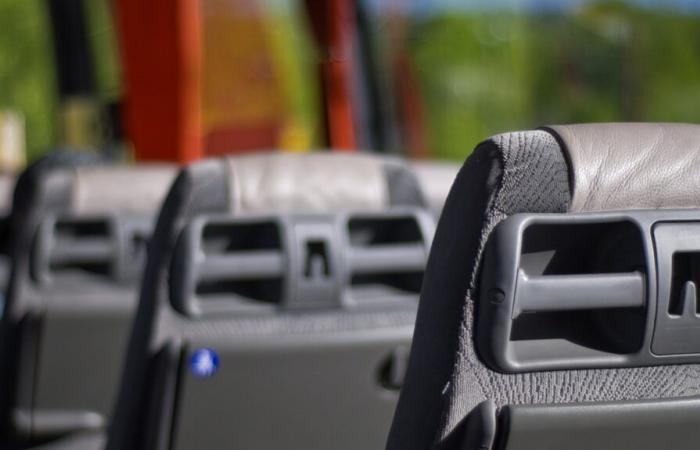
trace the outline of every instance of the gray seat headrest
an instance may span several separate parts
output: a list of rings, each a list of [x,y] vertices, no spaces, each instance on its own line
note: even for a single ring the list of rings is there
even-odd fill
[[[300,154],[271,153],[231,157],[226,160],[230,178],[230,198],[232,210],[245,213],[254,213],[270,211],[325,211],[343,209],[379,210],[389,204],[389,189],[387,184],[386,163],[383,159],[365,154],[340,154],[322,153]]]
[[[695,173],[700,167],[700,125],[685,124],[635,123],[603,123],[605,124],[557,125],[546,128],[557,138],[570,163],[570,174],[573,196],[570,210],[573,212],[624,209],[700,207],[700,178]]]
[[[177,168],[173,165],[152,165],[114,166],[86,166],[74,168],[74,180],[72,187],[70,208],[72,212],[83,214],[103,214],[112,212],[127,213],[144,213],[153,214],[157,212],[177,173]]]
[[[441,212],[450,189],[461,166],[461,164],[447,162],[429,161],[417,161],[411,163],[411,167],[417,178],[431,210],[437,213]]]

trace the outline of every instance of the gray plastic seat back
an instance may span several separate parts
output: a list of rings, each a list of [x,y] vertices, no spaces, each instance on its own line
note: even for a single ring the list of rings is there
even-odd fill
[[[697,248],[697,227],[689,224],[700,218],[699,208],[700,177],[694,175],[700,161],[700,126],[668,124],[596,124],[553,127],[494,136],[478,145],[457,176],[439,222],[424,280],[409,366],[387,447],[391,449],[470,448],[658,448],[659,442],[673,442],[674,448],[695,448],[697,439],[699,372],[694,303],[695,282],[690,268]]]
[[[112,408],[129,328],[135,308],[136,291],[145,257],[145,243],[149,237],[155,212],[175,174],[174,167],[158,166],[115,167],[73,160],[64,155],[57,161],[40,161],[22,175],[15,197],[16,209],[13,213],[14,244],[11,253],[12,274],[3,316],[3,331],[12,338],[3,343],[4,379],[10,392],[4,405],[7,431],[2,436],[12,436],[15,441],[28,443],[46,440],[81,431],[103,429]]]
[[[423,198],[411,172],[398,162],[361,155],[316,155],[248,156],[202,162],[183,169],[163,205],[149,253],[147,268],[114,422],[108,441],[108,448],[280,448],[349,448],[382,446],[397,396],[393,380],[400,380],[404,353],[410,339],[420,278],[431,233],[430,216],[421,211]],[[389,284],[372,276],[396,258],[393,249],[403,254],[403,266]],[[353,291],[349,291],[351,267],[365,268]],[[375,236],[381,236],[388,248],[371,247]],[[361,245],[352,256],[347,252],[351,241]]]

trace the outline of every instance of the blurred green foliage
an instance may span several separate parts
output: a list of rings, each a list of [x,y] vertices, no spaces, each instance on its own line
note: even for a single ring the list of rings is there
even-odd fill
[[[103,102],[119,100],[122,91],[121,74],[118,46],[115,26],[112,14],[113,12],[109,0],[84,0],[85,16],[88,28],[88,33],[94,65],[97,94]]]
[[[49,24],[44,0],[0,0],[0,109],[11,109],[22,113],[25,119],[27,148],[28,157],[31,158],[41,153],[54,142],[56,130],[55,118],[56,94]]]
[[[437,157],[463,159],[481,138],[501,131],[529,128],[551,123],[610,121],[675,121],[700,122],[700,11],[676,10],[671,7],[644,7],[617,0],[584,1],[583,6],[552,11],[530,11],[514,8],[472,8],[438,9],[411,17],[408,41],[397,48],[406,48],[418,81],[417,89],[425,110],[429,152]],[[57,103],[50,28],[44,0],[0,0],[0,108],[20,111],[26,119],[27,152],[30,160],[57,142]],[[116,101],[121,93],[116,45],[107,0],[86,0],[86,9],[99,95],[102,101]],[[306,72],[312,70],[313,53],[302,35],[276,16],[289,6],[278,0],[267,0],[268,5],[283,4],[269,13],[276,19],[276,48],[288,67],[295,66],[289,58],[303,58],[304,70],[287,71],[289,89],[295,93],[292,109],[309,124],[318,113],[313,89],[303,90]],[[392,58],[384,54],[385,63]]]
[[[676,12],[670,9],[648,9],[620,2],[590,2],[568,13],[519,13],[515,11],[452,11],[426,17],[413,23],[408,44],[412,64],[418,75],[421,94],[427,113],[430,152],[438,157],[463,159],[480,139],[507,130],[530,128],[550,123],[613,121],[673,121],[700,122],[700,15]]]
[[[61,142],[58,117],[60,108],[57,89],[51,27],[46,0],[0,0],[0,110],[10,109],[21,113],[25,119],[26,148],[29,161]],[[87,27],[94,64],[96,83],[96,100],[102,103],[119,100],[121,88],[116,39],[108,0],[84,0]]]

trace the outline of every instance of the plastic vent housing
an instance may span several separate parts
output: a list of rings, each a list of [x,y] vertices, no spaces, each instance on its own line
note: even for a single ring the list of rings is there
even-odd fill
[[[146,243],[152,227],[152,219],[145,217],[86,217],[53,216],[43,219],[34,242],[32,264],[32,272],[34,279],[41,283],[47,283],[65,276],[80,274],[92,276],[109,277],[117,281],[133,281],[139,276],[141,267],[145,261]]]
[[[700,317],[698,313],[697,284],[700,280],[700,210],[645,210],[606,213],[515,215],[500,223],[490,236],[483,262],[477,317],[477,347],[481,356],[492,368],[505,372],[598,367],[623,367],[700,361]]]
[[[249,217],[203,216],[195,218],[180,235],[171,264],[169,283],[171,300],[176,310],[184,314],[196,316],[223,313],[263,313],[280,309],[302,309],[367,307],[407,301],[415,303],[420,287],[434,225],[429,215],[420,210],[402,210],[382,213],[349,212],[329,214],[291,214]]]

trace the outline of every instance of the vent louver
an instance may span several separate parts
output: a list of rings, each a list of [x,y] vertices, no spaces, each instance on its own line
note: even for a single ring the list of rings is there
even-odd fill
[[[401,217],[353,217],[348,222],[349,247],[348,256],[348,268],[350,275],[350,300],[360,303],[389,301],[403,295],[414,296],[420,292],[429,247],[426,243],[424,232],[417,217],[409,215]]]
[[[212,219],[196,221],[182,234],[174,255],[170,282],[173,301],[184,312],[197,315],[204,311],[211,312],[222,310],[254,311],[271,308],[282,296],[284,265],[279,224],[268,219],[231,221]],[[189,301],[195,297],[198,301]]]
[[[119,281],[131,280],[137,277],[145,260],[145,244],[151,229],[151,220],[146,218],[86,217],[64,217],[48,217],[42,223],[34,243],[32,270],[34,278],[39,281],[46,282],[68,275],[78,275],[104,277],[110,277]]]
[[[205,216],[194,219],[181,234],[173,256],[169,280],[171,300],[176,309],[187,315],[217,314],[222,312],[241,313],[268,312],[279,308],[292,309],[351,307],[406,300],[407,295],[414,299],[419,291],[429,246],[427,236],[432,236],[432,220],[420,211],[384,213],[347,213],[233,218],[229,217]]]

